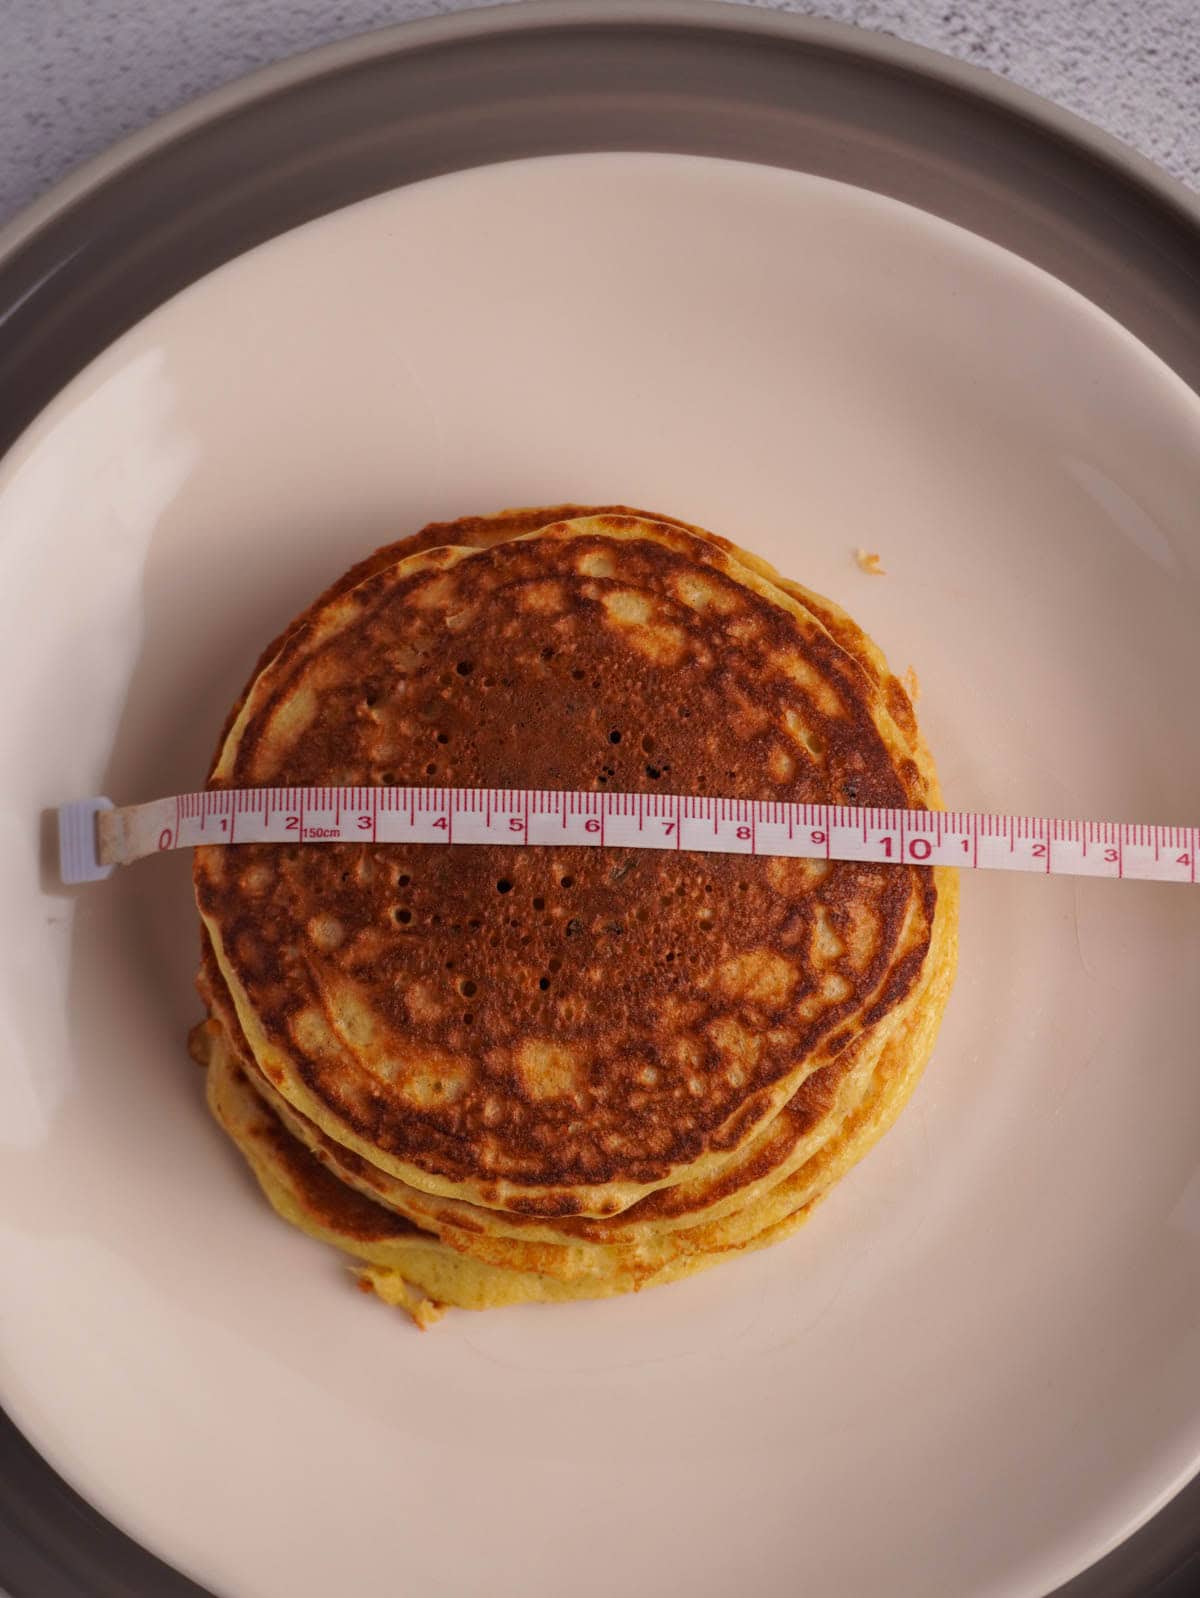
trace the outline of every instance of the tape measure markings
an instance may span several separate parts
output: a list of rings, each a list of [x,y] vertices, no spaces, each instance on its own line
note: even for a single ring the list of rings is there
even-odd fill
[[[666,794],[549,790],[374,786],[205,790],[118,809],[105,799],[84,800],[60,809],[60,848],[64,881],[80,882],[108,875],[112,867],[159,852],[210,844],[334,842],[608,846],[927,865],[1195,883],[1200,829],[952,811],[889,809]]]

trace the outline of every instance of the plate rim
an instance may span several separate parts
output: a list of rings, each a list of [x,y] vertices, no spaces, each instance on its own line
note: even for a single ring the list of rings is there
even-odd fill
[[[748,4],[743,0],[512,0],[384,26],[311,48],[252,71],[194,97],[79,164],[0,226],[0,268],[42,228],[128,167],[186,137],[189,132],[286,89],[382,56],[412,53],[480,35],[606,26],[647,29],[673,24],[774,35],[890,67],[900,67],[1021,117],[1063,142],[1081,148],[1112,167],[1195,230],[1200,246],[1200,196],[1131,146],[1085,118],[992,71],[893,36],[851,24]]]

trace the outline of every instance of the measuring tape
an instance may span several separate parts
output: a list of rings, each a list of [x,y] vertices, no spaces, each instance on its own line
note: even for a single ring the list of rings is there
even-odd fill
[[[118,865],[173,849],[240,843],[335,843],[617,847],[916,864],[1196,883],[1200,829],[965,813],[633,793],[511,789],[371,787],[312,787],[202,791],[118,809],[106,797],[79,801],[59,809],[60,865],[65,884],[102,880]]]

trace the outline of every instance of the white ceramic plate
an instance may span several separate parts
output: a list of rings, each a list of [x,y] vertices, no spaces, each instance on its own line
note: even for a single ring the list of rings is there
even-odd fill
[[[1,1388],[13,1416],[51,1461],[116,1523],[220,1593],[256,1598],[374,1592],[521,1594],[1033,1594],[1048,1590],[1126,1535],[1192,1473],[1200,1456],[1200,1078],[1196,1058],[1200,900],[1182,887],[989,876],[964,881],[961,973],[933,1063],[904,1119],[793,1241],[690,1282],[611,1303],[452,1315],[429,1336],[353,1291],[337,1258],[276,1222],[201,1107],[201,1080],[184,1053],[197,939],[184,859],[154,861],[74,895],[56,887],[39,810],[97,790],[130,802],[197,784],[221,718],[262,642],[344,567],[377,544],[438,517],[566,498],[647,504],[723,531],[845,605],[922,685],[921,714],[951,805],[1194,823],[1200,803],[1194,686],[1200,678],[1200,401],[1155,358],[1083,298],[979,238],[867,192],[785,172],[685,157],[608,155],[526,161],[431,181],[351,207],[275,240],[199,282],[127,334],[57,399],[0,471],[0,745],[4,750],[0,1123]],[[880,551],[887,578],[860,572],[855,547]]]

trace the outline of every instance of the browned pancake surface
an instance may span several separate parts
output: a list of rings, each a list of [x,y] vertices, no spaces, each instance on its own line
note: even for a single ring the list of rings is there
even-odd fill
[[[708,1152],[734,1148],[761,1115],[764,1096],[805,1058],[817,1065],[904,998],[921,970],[934,894],[930,873],[885,867],[645,852],[332,845],[318,849],[242,846],[198,855],[197,893],[266,1032],[296,1059],[309,1091],[363,1142],[447,1180],[564,1189],[615,1182],[653,1184]],[[226,779],[231,785],[377,783],[666,791],[886,805],[922,802],[920,779],[879,736],[872,679],[821,627],[808,627],[725,570],[719,550],[680,530],[670,539],[614,543],[604,536],[497,543],[458,564],[433,557],[413,572],[378,559],[357,569],[353,620],[324,646],[310,647],[319,604],[288,633]],[[332,992],[367,994],[377,1030],[355,1064],[325,1059],[296,1019],[319,1012],[336,1028]],[[530,1213],[571,1213],[570,1197],[530,1194]],[[284,718],[306,693],[317,709],[291,729]],[[905,939],[916,904],[927,934]],[[438,532],[416,541],[435,550]]]

